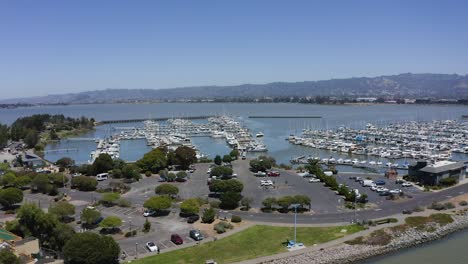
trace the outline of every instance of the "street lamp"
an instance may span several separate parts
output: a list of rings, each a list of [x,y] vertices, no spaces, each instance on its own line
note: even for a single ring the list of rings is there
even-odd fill
[[[138,256],[138,242],[136,242],[135,245],[136,257],[135,257],[137,260]]]
[[[301,205],[299,204],[292,204],[291,207],[294,208],[295,213],[294,214],[294,245],[296,245],[296,238],[297,232],[296,228],[297,224],[297,208]]]

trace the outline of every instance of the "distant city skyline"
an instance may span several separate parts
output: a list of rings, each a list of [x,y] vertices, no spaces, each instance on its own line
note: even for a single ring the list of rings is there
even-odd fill
[[[332,1],[176,1],[45,1],[0,1],[0,99],[70,93],[111,88],[144,88],[155,89],[210,85],[235,85],[249,83],[261,84],[279,81],[289,82],[323,80],[335,78],[367,77],[405,73],[454,73],[464,75],[468,73],[468,17],[466,13],[468,1]]]

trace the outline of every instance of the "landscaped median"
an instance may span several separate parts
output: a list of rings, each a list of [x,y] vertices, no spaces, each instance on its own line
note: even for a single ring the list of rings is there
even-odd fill
[[[132,262],[137,264],[150,263],[163,263],[167,264],[174,263],[180,264],[197,263],[203,263],[209,259],[213,259],[220,263],[231,263],[276,254],[287,251],[286,247],[283,243],[293,238],[294,231],[293,227],[284,227],[260,225],[256,225],[225,238],[195,246],[148,257]],[[346,226],[322,227],[297,227],[297,241],[303,243],[307,246],[323,243],[349,235],[363,230],[363,226],[353,225]]]

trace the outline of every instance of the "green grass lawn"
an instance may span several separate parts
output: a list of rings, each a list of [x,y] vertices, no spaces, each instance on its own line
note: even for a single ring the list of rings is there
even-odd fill
[[[285,246],[281,243],[293,238],[293,227],[274,227],[270,226],[256,225],[245,230],[214,242],[210,242],[196,246],[191,247],[160,254],[141,259],[133,262],[139,264],[162,263],[169,264],[173,263],[178,264],[202,264],[208,259],[213,259],[220,263],[231,263],[264,256],[271,255],[287,251]],[[303,243],[307,246],[326,242],[335,239],[363,230],[362,226],[352,225],[347,226],[329,227],[301,227],[297,228],[297,241]],[[341,232],[344,228],[348,232]]]

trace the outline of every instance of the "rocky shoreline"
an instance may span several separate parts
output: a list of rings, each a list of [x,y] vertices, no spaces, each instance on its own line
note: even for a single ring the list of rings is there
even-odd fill
[[[395,234],[390,243],[384,246],[358,245],[353,245],[343,244],[317,251],[313,251],[294,256],[287,257],[262,263],[275,264],[346,264],[355,263],[362,260],[381,255],[390,253],[400,249],[411,247],[442,238],[454,232],[468,228],[468,212],[462,212],[464,214],[452,215],[454,222],[441,226],[436,225],[434,231],[423,231],[412,228],[399,233]]]

